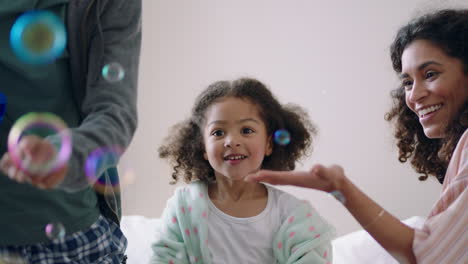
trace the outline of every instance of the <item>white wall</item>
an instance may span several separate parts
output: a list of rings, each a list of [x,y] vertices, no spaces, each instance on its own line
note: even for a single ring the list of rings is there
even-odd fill
[[[158,218],[175,187],[169,184],[171,168],[157,156],[157,148],[169,131],[170,126],[187,117],[195,96],[213,81],[248,76],[255,77],[267,84],[283,103],[294,102],[307,108],[319,131],[312,155],[299,168],[309,168],[315,161],[326,164],[337,163],[344,166],[349,177],[369,195],[389,211],[402,219],[415,215],[426,216],[438,196],[440,185],[434,181],[418,182],[416,173],[407,165],[397,162],[397,150],[394,146],[391,127],[383,118],[390,105],[389,93],[398,83],[390,65],[389,46],[398,28],[414,15],[438,5],[447,5],[446,1],[394,0],[337,0],[331,1],[300,0],[143,0],[143,37],[138,104],[140,120],[136,135],[121,164],[121,169],[133,169],[137,181],[123,188],[124,215],[138,214]],[[336,226],[340,235],[359,229],[358,224],[340,204],[326,194],[299,188],[283,187],[301,198],[310,200],[322,215]],[[449,1],[456,4],[466,1]]]

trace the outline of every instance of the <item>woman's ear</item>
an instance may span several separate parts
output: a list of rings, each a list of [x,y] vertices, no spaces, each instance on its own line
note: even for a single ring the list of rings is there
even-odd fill
[[[206,152],[204,152],[203,156],[205,160],[208,160],[208,157]]]

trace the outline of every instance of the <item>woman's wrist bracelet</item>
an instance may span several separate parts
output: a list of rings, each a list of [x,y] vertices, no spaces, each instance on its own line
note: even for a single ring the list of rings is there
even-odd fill
[[[382,208],[378,215],[369,223],[367,225],[363,226],[363,229],[367,229],[368,227],[372,225],[377,221],[384,215],[385,211],[383,208]]]

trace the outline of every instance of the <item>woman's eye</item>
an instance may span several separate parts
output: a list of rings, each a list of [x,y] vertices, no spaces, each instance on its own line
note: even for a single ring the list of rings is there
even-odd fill
[[[225,133],[221,130],[216,130],[212,132],[211,135],[218,137],[225,135],[223,134]]]
[[[403,80],[402,83],[402,87],[406,90],[411,90],[413,83],[411,80]]]
[[[242,131],[243,134],[250,134],[254,132],[252,129],[248,128],[243,128]]]

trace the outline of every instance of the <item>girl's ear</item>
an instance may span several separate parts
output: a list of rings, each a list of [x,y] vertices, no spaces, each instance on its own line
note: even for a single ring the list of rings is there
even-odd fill
[[[273,145],[272,136],[269,136],[267,140],[266,148],[265,153],[266,156],[270,156],[272,153],[273,149]]]
[[[203,156],[205,160],[208,160],[208,157],[206,152],[204,152]]]

